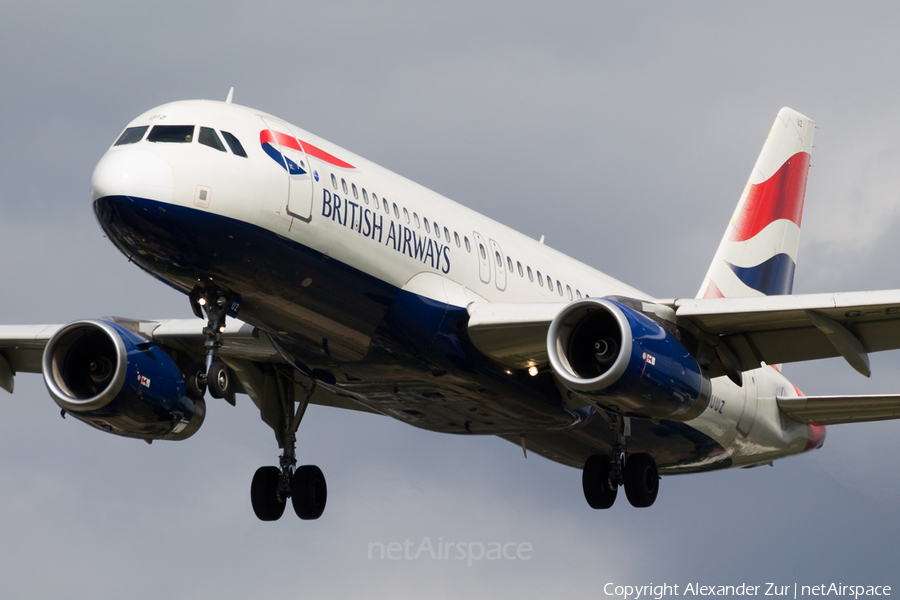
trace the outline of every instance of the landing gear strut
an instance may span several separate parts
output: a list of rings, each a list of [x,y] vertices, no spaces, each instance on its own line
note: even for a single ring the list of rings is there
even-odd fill
[[[327,499],[327,485],[322,471],[315,464],[296,467],[296,433],[316,386],[316,381],[307,378],[302,384],[295,384],[294,379],[277,370],[268,378],[277,386],[278,413],[272,414],[263,407],[263,417],[273,428],[283,452],[280,458],[280,467],[266,466],[257,470],[251,483],[251,502],[256,516],[263,521],[277,521],[282,515],[289,497],[297,517],[306,520],[318,519],[323,513]],[[295,406],[295,394],[300,394]]]
[[[184,377],[188,396],[197,399],[203,397],[207,388],[213,398],[228,398],[231,394],[230,374],[227,366],[219,360],[217,354],[223,343],[226,315],[235,309],[234,295],[218,289],[210,285],[205,288],[195,287],[190,294],[191,306],[196,316],[202,318],[206,316],[207,326],[202,329],[206,338],[204,345],[206,357],[205,364],[193,363],[185,370]]]
[[[655,461],[649,453],[638,453],[627,455],[626,437],[630,434],[630,419],[617,415],[610,422],[610,427],[616,431],[611,456],[597,454],[590,456],[585,463],[582,476],[583,490],[588,504],[595,509],[608,509],[614,504],[619,486],[624,485],[627,498],[633,507],[649,507],[655,502],[659,487],[659,477]]]

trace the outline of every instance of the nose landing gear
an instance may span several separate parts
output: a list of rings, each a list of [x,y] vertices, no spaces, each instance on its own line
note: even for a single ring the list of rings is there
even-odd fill
[[[225,320],[227,315],[235,316],[240,305],[240,299],[232,293],[223,291],[211,286],[204,288],[196,286],[189,296],[193,312],[199,318],[206,318],[207,326],[203,328],[203,333],[206,337],[204,344],[206,355],[205,364],[193,363],[186,369],[184,375],[186,390],[189,396],[195,399],[203,398],[207,388],[213,398],[226,398],[233,404],[233,396],[229,370],[225,364],[218,360],[218,351],[223,344],[223,334],[225,330]]]
[[[616,416],[609,426],[616,430],[611,456],[598,454],[590,456],[585,463],[582,475],[583,491],[588,504],[595,509],[608,509],[614,504],[619,486],[623,484],[628,501],[635,507],[649,507],[655,502],[659,487],[659,476],[655,461],[649,453],[627,454],[626,436],[630,434],[630,420],[626,417]]]

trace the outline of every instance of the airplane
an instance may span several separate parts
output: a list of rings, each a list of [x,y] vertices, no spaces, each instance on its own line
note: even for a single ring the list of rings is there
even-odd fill
[[[197,319],[143,320],[115,317],[83,319],[62,325],[0,325],[0,386],[12,394],[16,373],[42,373],[47,390],[62,412],[105,432],[147,441],[187,439],[203,425],[207,395],[235,405],[237,393],[249,395],[282,450],[278,466],[261,466],[251,479],[251,505],[260,521],[279,520],[289,500],[300,519],[319,519],[327,502],[326,478],[316,465],[297,466],[296,436],[309,403],[385,415],[426,430],[463,435],[494,435],[553,461],[582,470],[582,493],[592,509],[610,508],[621,486],[631,506],[653,506],[662,476],[762,465],[823,446],[826,425],[900,418],[900,395],[812,396],[801,393],[782,373],[782,364],[840,356],[868,377],[870,352],[900,348],[900,290],[791,296],[815,122],[789,107],[779,111],[696,298],[656,299],[564,254],[273,115],[232,103],[232,90],[225,101],[181,100],[151,109],[129,123],[98,162],[91,179],[91,206],[104,233],[138,268],[186,295]]]

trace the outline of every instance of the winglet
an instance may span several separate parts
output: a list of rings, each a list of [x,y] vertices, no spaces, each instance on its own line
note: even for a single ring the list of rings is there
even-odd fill
[[[234,89],[233,85],[229,91],[229,92],[225,101],[226,104],[232,104],[233,95]]]

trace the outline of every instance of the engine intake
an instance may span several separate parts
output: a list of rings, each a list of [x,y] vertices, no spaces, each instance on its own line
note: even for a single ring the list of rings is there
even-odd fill
[[[699,415],[707,407],[711,387],[708,379],[695,360],[675,336],[655,321],[630,307],[610,299],[587,298],[569,304],[552,322],[548,332],[547,346],[551,366],[558,380],[570,391],[592,405],[630,417],[687,421]]]
[[[187,397],[182,374],[172,359],[157,345],[113,322],[98,320],[85,320],[71,323],[60,329],[49,341],[44,351],[42,362],[44,380],[50,394],[59,406],[69,414],[95,427],[114,434],[144,439],[185,439],[197,431],[204,420],[205,406],[204,400],[194,401]]]

